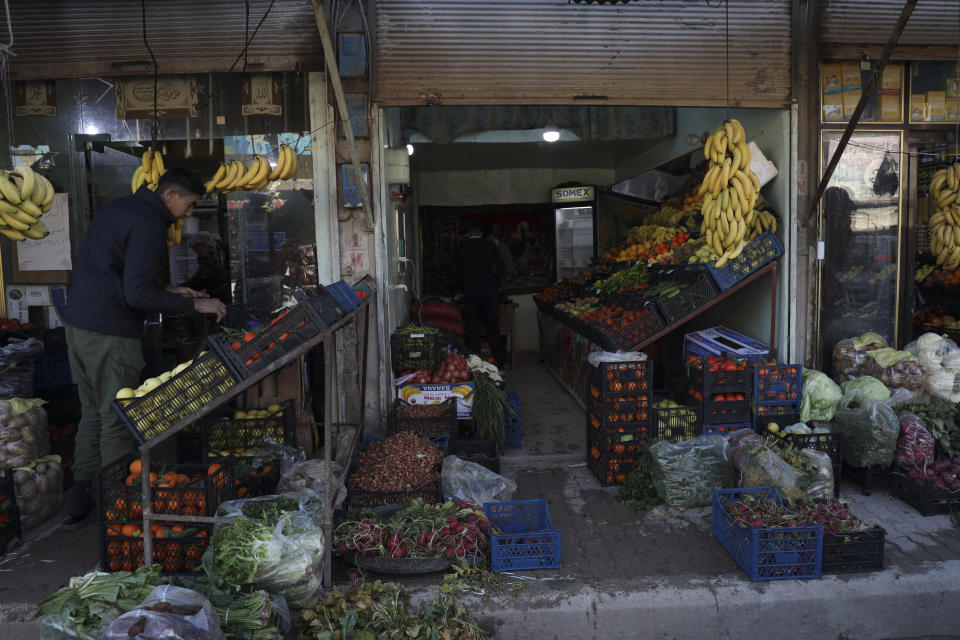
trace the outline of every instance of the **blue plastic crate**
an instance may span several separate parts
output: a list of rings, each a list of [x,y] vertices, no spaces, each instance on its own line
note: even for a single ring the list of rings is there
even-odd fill
[[[722,292],[727,291],[739,282],[771,261],[783,255],[783,246],[772,232],[766,231],[745,246],[739,256],[729,261],[722,268],[717,268],[714,262],[707,262],[707,267]]]
[[[66,353],[58,355],[45,355],[35,360],[34,381],[37,389],[52,389],[73,384],[73,379],[68,357]]]
[[[357,308],[361,301],[353,289],[345,281],[341,280],[324,287],[341,306],[344,310],[348,311]]]
[[[715,489],[713,495],[712,518],[712,532],[715,537],[753,581],[806,578],[819,578],[822,574],[823,525],[772,528],[740,527],[725,509],[723,504],[729,501],[741,501],[744,497],[769,498],[782,505],[783,501],[775,487],[734,489]]]
[[[722,435],[741,429],[752,429],[752,424],[749,422],[736,422],[732,423],[708,424],[703,424],[703,435],[718,434]]]
[[[508,404],[515,413],[516,417],[512,417],[505,412],[505,439],[504,448],[505,450],[522,448],[522,415],[520,401],[517,392],[511,389],[506,391]]]
[[[787,405],[791,404],[800,405],[802,390],[802,365],[798,364],[777,365],[753,364],[753,396],[758,406]]]
[[[512,501],[485,503],[483,507],[485,515],[492,525],[489,533],[491,550],[491,571],[498,572],[514,570],[553,569],[561,567],[561,533],[551,524],[547,503],[543,500]]]

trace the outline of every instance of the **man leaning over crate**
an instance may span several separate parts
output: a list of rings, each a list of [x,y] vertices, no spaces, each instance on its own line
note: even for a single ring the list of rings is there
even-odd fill
[[[166,236],[168,227],[181,217],[191,217],[195,204],[204,193],[203,185],[193,174],[183,169],[169,169],[160,179],[155,192],[144,186],[131,195],[109,203],[93,217],[79,250],[63,316],[70,364],[81,402],[81,415],[75,440],[74,483],[65,496],[66,517],[62,527],[71,530],[81,525],[94,508],[91,488],[96,472],[135,449],[135,441],[112,408],[111,402],[119,388],[139,386],[141,370],[144,365],[140,342],[147,313],[186,314],[214,314],[219,322],[227,311],[222,301],[186,287],[163,286],[167,257]]]

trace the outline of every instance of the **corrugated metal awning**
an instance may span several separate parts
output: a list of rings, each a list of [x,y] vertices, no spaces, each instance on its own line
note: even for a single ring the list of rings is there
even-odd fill
[[[668,0],[620,5],[572,4],[565,0],[375,0],[374,99],[381,105],[447,104],[606,104],[718,106],[730,106],[786,107],[791,100],[791,1],[785,0],[715,2]]]
[[[878,57],[897,21],[904,6],[904,0],[820,0],[819,12],[821,53],[824,58],[856,58],[865,54],[874,58]],[[957,60],[960,43],[960,3],[956,0],[924,0],[917,3],[893,53],[892,58],[902,60]]]
[[[280,71],[301,68],[308,70],[322,69],[323,62],[318,32],[310,1],[303,0],[276,0],[249,0],[249,20],[243,2],[224,0],[165,0],[146,2],[147,39],[162,74],[222,72],[242,70],[246,60],[248,71]],[[142,75],[153,71],[150,54],[143,41],[141,3],[127,0],[67,1],[59,0],[10,0],[10,10],[14,41],[10,62],[11,74],[15,80],[84,77],[100,75]],[[243,59],[244,43],[266,14]],[[0,40],[7,41],[4,27]]]

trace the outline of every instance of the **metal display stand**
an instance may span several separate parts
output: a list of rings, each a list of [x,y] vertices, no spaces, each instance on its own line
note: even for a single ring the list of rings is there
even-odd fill
[[[153,514],[151,509],[150,452],[152,448],[213,411],[270,375],[278,372],[321,343],[324,347],[324,460],[326,471],[324,499],[324,529],[325,540],[323,585],[329,586],[331,582],[333,499],[345,483],[347,468],[339,478],[333,479],[331,446],[333,426],[357,426],[351,446],[351,459],[360,437],[360,425],[347,425],[334,421],[333,381],[336,375],[334,371],[335,335],[344,328],[353,325],[357,327],[357,356],[359,360],[359,390],[361,411],[365,405],[367,362],[369,338],[369,307],[371,298],[367,298],[337,322],[301,345],[232,387],[227,392],[140,446],[141,467],[144,560],[146,565],[152,565],[152,540],[151,521],[169,521],[211,524],[229,522],[233,519],[213,516],[193,516],[170,514]]]

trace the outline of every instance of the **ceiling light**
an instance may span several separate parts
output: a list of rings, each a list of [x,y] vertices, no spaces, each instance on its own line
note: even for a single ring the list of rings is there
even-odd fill
[[[551,125],[546,125],[543,130],[542,135],[543,140],[547,142],[555,142],[559,140],[560,136],[560,132],[556,127]]]

